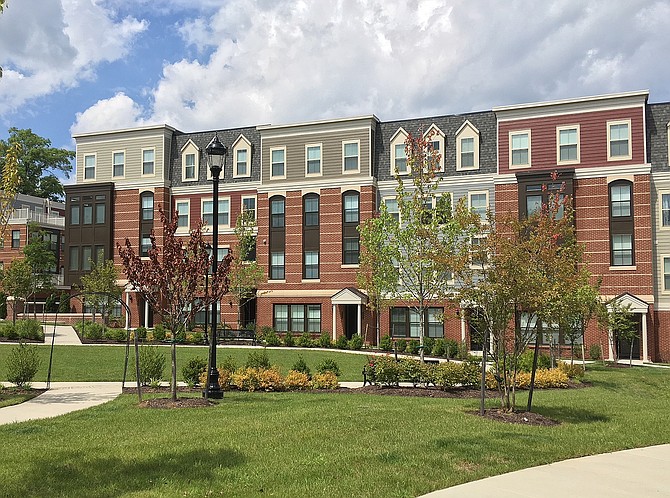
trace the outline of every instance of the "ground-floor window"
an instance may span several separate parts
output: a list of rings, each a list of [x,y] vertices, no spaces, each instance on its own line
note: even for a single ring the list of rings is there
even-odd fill
[[[291,332],[300,333],[304,332],[317,333],[321,332],[321,305],[317,304],[275,304],[273,307],[273,325],[276,332]]]
[[[534,336],[538,331],[541,333],[540,340],[540,344],[545,345],[562,345],[569,346],[573,344],[577,345],[581,345],[583,341],[583,337],[580,331],[577,327],[568,329],[559,327],[557,324],[542,322],[538,328],[537,324],[537,320],[536,316],[530,317],[526,312],[521,315],[520,323],[522,330],[528,328],[528,332],[532,334],[534,341]]]
[[[421,323],[419,312],[411,308],[405,307],[395,307],[391,309],[391,335],[394,337],[420,337]],[[443,337],[444,335],[442,316],[443,316],[443,309],[438,307],[426,308],[424,328],[426,336],[431,337]]]

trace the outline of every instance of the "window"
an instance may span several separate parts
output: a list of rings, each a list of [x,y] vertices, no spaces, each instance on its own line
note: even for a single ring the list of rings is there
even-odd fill
[[[189,153],[184,155],[184,180],[196,180],[196,153]]]
[[[74,271],[79,271],[79,247],[73,247],[72,245],[69,249],[69,270]]]
[[[84,179],[87,180],[91,179],[95,179],[96,161],[96,155],[84,155]]]
[[[105,224],[105,217],[106,205],[103,203],[96,203],[95,206],[95,223],[98,224]]]
[[[407,159],[406,155],[405,144],[395,144],[395,160],[394,164],[395,166],[395,172],[398,174],[408,174],[407,165]]]
[[[80,206],[78,205],[71,205],[70,208],[70,225],[79,225],[80,221]]]
[[[420,315],[416,310],[405,307],[393,307],[391,310],[391,335],[395,337],[409,337],[416,338],[420,337],[421,329],[421,322]],[[438,338],[444,336],[442,320],[443,308],[427,308],[425,313],[424,332],[426,336]]]
[[[148,234],[142,234],[141,239],[141,249],[140,253],[141,257],[147,257],[149,249],[152,247],[151,242],[150,235]]]
[[[244,135],[240,135],[237,140],[233,143],[232,148],[231,157],[233,161],[233,178],[247,177],[251,177],[251,157],[252,147],[250,142]]]
[[[460,139],[461,150],[460,154],[461,166],[462,169],[474,168],[474,138],[470,137]]]
[[[360,250],[358,237],[344,237],[344,245],[343,264],[351,264],[355,265],[359,264],[359,254]]]
[[[486,241],[486,235],[477,235],[471,237],[470,241],[471,245],[470,250],[470,260],[471,265],[477,268],[481,268],[485,266],[487,261],[487,254],[486,256],[484,245]]]
[[[471,170],[475,170],[479,169],[479,151],[480,137],[479,130],[473,124],[466,120],[456,132],[456,171]]]
[[[90,203],[84,203],[83,208],[83,224],[92,224],[93,222],[93,205]]]
[[[359,212],[359,193],[354,191],[350,191],[343,194],[343,226],[342,230],[343,240],[343,264],[351,264],[355,265],[359,264],[359,234],[357,229],[360,217]]]
[[[81,254],[82,254],[82,271],[91,271],[92,250],[92,246],[83,246]]]
[[[662,227],[670,227],[670,193],[663,193],[661,196],[662,201],[661,205]]]
[[[105,249],[103,245],[96,245],[95,248],[95,259],[96,263],[100,264],[100,263],[104,262],[105,258]]]
[[[317,304],[294,304],[290,305],[284,304],[275,304],[273,307],[273,323],[274,329],[278,332],[304,332],[317,333],[321,331],[321,306]]]
[[[572,126],[568,127],[561,127],[557,128],[557,140],[558,144],[557,157],[557,163],[564,164],[578,163],[580,159],[579,148],[579,126]]]
[[[445,137],[443,132],[433,123],[424,134],[424,139],[428,139],[431,134],[429,148],[430,156],[433,152],[439,157],[435,165],[436,169],[435,171],[444,171],[445,152],[446,154],[445,145]]]
[[[271,280],[283,280],[285,277],[285,257],[284,252],[271,252]]]
[[[319,226],[319,195],[306,195],[304,198],[304,226]]]
[[[488,192],[472,192],[468,194],[468,198],[469,206],[471,210],[478,214],[482,222],[486,222],[487,218],[488,202]]]
[[[357,141],[355,142],[343,142],[343,173],[352,172],[359,172],[359,142]]]
[[[283,228],[285,225],[285,199],[282,197],[274,197],[271,201],[271,228]]]
[[[573,173],[565,171],[560,175],[557,181],[553,180],[549,173],[535,174],[517,174],[518,179],[519,197],[519,215],[521,219],[529,217],[535,213],[540,212],[544,205],[548,205],[552,197],[558,196],[558,201],[561,203],[566,196],[573,197]],[[562,218],[564,209],[563,205],[560,205],[555,216],[558,219]]]
[[[622,121],[608,122],[608,160],[620,160],[631,159],[630,142],[630,120]]]
[[[428,337],[438,338],[442,338],[444,336],[442,319],[443,310],[439,308],[429,308],[426,310],[427,326],[427,333]]]
[[[246,213],[250,213],[250,215],[255,221],[256,217],[256,199],[255,195],[250,197],[242,197],[242,211]]]
[[[283,305],[275,304],[273,308],[273,319],[274,327],[275,331],[280,332],[288,332],[288,313],[289,305]]]
[[[304,254],[304,279],[319,279],[319,255],[318,251],[308,251],[306,250]]]
[[[271,149],[271,178],[286,178],[285,171],[285,157],[286,151],[284,147],[280,149]]]
[[[400,222],[400,215],[398,203],[397,199],[393,198],[388,198],[383,200],[385,205],[387,213],[398,223]]]
[[[113,177],[123,177],[124,173],[125,153],[123,152],[113,152]]]
[[[240,149],[236,151],[236,172],[235,176],[244,177],[248,176],[248,149]]]
[[[227,199],[219,199],[218,204],[218,226],[229,226],[230,218],[230,200],[226,198]],[[202,217],[206,226],[210,227],[214,225],[213,204],[214,204],[212,200],[204,200],[202,203]]]
[[[12,236],[11,243],[11,247],[14,248],[19,248],[20,246],[20,231],[18,230],[12,230],[11,235]]]
[[[296,332],[300,333],[305,331],[305,309],[304,305],[290,305],[290,316],[289,331]]]
[[[321,145],[307,145],[306,148],[306,175],[321,175]]]
[[[153,221],[154,217],[154,197],[152,192],[146,192],[141,195],[141,210],[142,214],[141,217],[142,221]]]
[[[349,193],[345,194],[344,199],[344,219],[345,223],[359,223],[359,195],[356,191],[355,193]]]
[[[516,132],[510,132],[510,167],[530,167],[530,131]]]
[[[663,291],[667,292],[670,291],[670,257],[663,257]]]
[[[155,167],[155,153],[154,149],[147,149],[142,151],[142,175],[154,175]]]
[[[309,332],[316,333],[321,332],[321,306],[317,304],[318,305],[307,305],[307,331]]]
[[[612,266],[631,266],[635,265],[634,258],[634,211],[632,190],[633,186],[632,182],[625,180],[617,180],[610,183],[609,188],[610,218],[610,227],[611,261]]]
[[[190,203],[187,201],[176,202],[176,207],[178,218],[177,229],[188,230],[190,223],[189,217]]]

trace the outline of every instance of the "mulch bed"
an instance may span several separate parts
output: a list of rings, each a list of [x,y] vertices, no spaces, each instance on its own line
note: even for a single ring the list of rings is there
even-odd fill
[[[495,421],[512,424],[517,424],[533,426],[555,426],[560,425],[560,422],[549,418],[537,413],[529,412],[507,412],[497,409],[490,409],[485,410],[484,417]],[[469,411],[468,413],[478,416],[480,416],[479,411]]]

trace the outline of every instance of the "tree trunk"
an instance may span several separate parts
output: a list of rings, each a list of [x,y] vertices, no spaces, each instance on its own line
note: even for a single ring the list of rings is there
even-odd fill
[[[482,417],[485,413],[486,384],[486,358],[487,354],[486,347],[486,336],[484,336],[483,345],[482,358],[481,381],[481,389],[480,410],[480,414]]]
[[[171,397],[172,401],[177,401],[177,379],[176,356],[176,331],[173,330],[172,342],[171,353]]]
[[[542,334],[541,326],[540,329],[536,329],[535,347],[533,357],[533,362],[531,372],[531,378],[530,382],[528,400],[527,407],[527,411],[530,412],[532,408],[532,399],[534,390],[534,386],[535,376],[537,368],[537,363],[539,352],[539,342],[541,332]]]

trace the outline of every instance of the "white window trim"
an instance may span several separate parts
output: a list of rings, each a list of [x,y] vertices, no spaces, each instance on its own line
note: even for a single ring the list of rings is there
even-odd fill
[[[509,169],[526,169],[530,168],[532,163],[531,148],[532,141],[531,138],[531,129],[527,129],[523,130],[509,131]],[[512,137],[516,135],[522,135],[527,133],[528,139],[528,164],[514,165],[512,163],[512,157],[513,153],[512,144]]]
[[[349,140],[342,142],[342,174],[356,174],[360,173],[361,165],[361,157],[360,140]],[[358,152],[356,158],[357,156],[357,163],[358,167],[354,170],[345,170],[345,145],[353,144],[357,144],[357,148]]]
[[[250,141],[243,135],[240,135],[233,145],[232,149],[233,174],[233,178],[247,178],[251,177],[251,161],[252,149]],[[237,152],[243,150],[247,150],[247,174],[242,175],[238,174],[237,167]]]
[[[396,171],[395,162],[396,164],[396,157],[395,150],[396,146],[401,144],[405,147],[405,142],[409,134],[401,127],[393,136],[390,142],[390,155],[391,159],[390,164],[390,174],[395,177],[398,174],[400,176],[406,176],[411,173],[409,164],[407,165],[406,172],[402,173],[398,173]]]
[[[258,202],[257,195],[242,195],[240,201],[240,213],[244,213],[244,200],[247,199],[254,199],[255,201],[255,207],[254,212],[255,216],[254,219],[257,220],[258,216]]]
[[[318,177],[323,176],[323,148],[322,143],[313,143],[305,145],[305,168],[304,172],[306,177]],[[308,173],[308,148],[316,148],[317,146],[319,149],[319,173]]]
[[[580,163],[581,141],[580,124],[571,125],[559,126],[556,127],[556,157],[557,165],[563,165],[578,164]],[[576,130],[577,138],[576,147],[577,145],[577,160],[569,160],[561,161],[560,156],[560,132],[568,130]]]
[[[475,264],[469,263],[469,267],[474,270],[481,269],[487,269],[491,266],[489,264],[485,264],[483,265],[479,264]],[[487,239],[489,234],[485,233],[480,233],[470,237],[470,243],[472,247],[472,240],[476,238],[479,239]],[[472,254],[470,254],[470,259],[472,259]]]
[[[142,177],[156,177],[156,152],[155,148],[142,148],[140,152],[141,156],[140,157],[140,173]],[[144,173],[144,151],[153,151],[153,158],[154,156],[153,165],[153,173],[149,174]]]
[[[430,132],[433,131],[433,136],[431,142],[435,141],[439,142],[440,148],[439,152],[440,158],[438,163],[438,167],[437,172],[444,172],[445,166],[445,157],[446,149],[445,151],[446,143],[445,135],[436,124],[432,124],[424,134],[424,138],[427,138]]]
[[[182,172],[181,182],[197,182],[199,178],[200,154],[200,150],[191,139],[181,148]],[[189,154],[194,154],[195,158],[194,165],[194,178],[186,179],[186,156]]]
[[[175,209],[177,217],[179,216],[178,209],[178,204],[187,204],[187,217],[188,223],[187,227],[181,227],[177,226],[176,233],[190,233],[190,199],[175,199]]]
[[[608,121],[607,124],[607,161],[623,161],[632,159],[632,134],[631,119],[626,119],[622,120]],[[610,146],[611,138],[610,134],[612,125],[628,124],[628,155],[624,156],[611,156],[611,148]]]
[[[230,196],[219,196],[218,200],[219,202],[227,200],[228,202],[228,224],[219,224],[217,228],[222,229],[230,228],[231,224],[231,201]],[[202,197],[201,200],[201,219],[205,218],[204,217],[204,202],[212,202],[213,206],[213,197]],[[203,225],[202,230],[203,233],[207,233],[211,232],[213,225]],[[226,246],[219,246],[220,249]]]
[[[660,284],[661,293],[665,295],[670,295],[670,288],[665,288],[665,280],[664,267],[665,259],[670,259],[670,254],[664,254],[660,256],[660,263],[661,261],[660,268],[660,280],[661,280]]]
[[[658,190],[658,230],[670,230],[670,225],[666,226],[663,225],[663,195],[670,195],[670,190]]]
[[[270,179],[272,180],[287,179],[287,157],[286,146],[283,147],[274,147],[270,148],[269,153],[269,169]],[[277,150],[282,150],[284,154],[284,170],[283,175],[273,175],[272,166],[273,165],[272,158],[272,153]]]
[[[117,179],[124,179],[125,177],[126,168],[127,164],[126,157],[126,153],[125,149],[120,149],[122,150],[113,150],[111,154],[112,158],[112,169],[111,174],[112,178]],[[115,175],[114,172],[115,163],[114,162],[114,156],[117,154],[123,154],[123,174],[121,175]]]
[[[82,180],[85,182],[91,182],[96,180],[97,172],[97,153],[92,153],[94,154],[85,154],[83,159]],[[93,174],[93,178],[86,178],[86,158],[89,157],[93,157],[94,159]]]
[[[480,145],[480,134],[478,129],[468,121],[466,120],[456,133],[456,171],[472,171],[480,169],[480,157],[479,153]],[[473,140],[473,150],[474,152],[473,167],[462,167],[462,146],[461,139],[472,138]]]
[[[486,210],[487,214],[490,209],[489,196],[489,191],[487,190],[482,190],[478,191],[469,191],[468,194],[468,209],[472,211],[472,196],[475,195],[479,195],[484,194],[486,197]],[[483,223],[487,223],[487,219],[486,214],[482,221]]]
[[[386,205],[386,201],[389,200],[397,200],[397,197],[395,196],[383,196],[381,200],[382,204]],[[398,210],[398,215],[399,223],[402,223],[402,219],[399,207]]]

